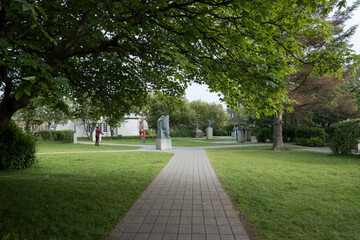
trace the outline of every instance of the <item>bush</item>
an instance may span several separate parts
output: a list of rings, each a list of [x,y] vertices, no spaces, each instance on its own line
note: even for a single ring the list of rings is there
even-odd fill
[[[193,129],[194,128],[184,127],[178,127],[180,128],[171,129],[170,132],[170,136],[173,137],[191,137],[191,133]]]
[[[334,137],[335,131],[337,128],[338,127],[327,127],[326,126],[325,131],[327,135],[326,141],[329,142],[331,142],[331,139]]]
[[[357,119],[353,120],[340,122],[339,126],[335,130],[333,138],[331,139],[331,143],[330,147],[333,153],[338,154],[348,155],[351,154],[351,150],[355,147],[358,142],[358,138],[360,137],[360,119]]]
[[[33,134],[35,135],[35,136],[40,139],[44,141],[49,141],[50,139],[50,132],[48,131],[39,131]]]
[[[55,136],[54,140],[57,141],[63,141],[65,143],[69,143],[73,142],[74,132],[73,130],[60,130],[55,132]]]
[[[319,137],[312,137],[308,138],[296,138],[295,140],[298,145],[314,147],[319,146],[324,146],[325,144],[324,139]]]
[[[273,129],[271,128],[262,128],[257,131],[256,138],[258,142],[265,142],[269,141],[272,142],[273,138]]]
[[[306,128],[304,127],[298,127],[295,132],[295,140],[297,144],[305,146],[324,146],[326,138],[326,133],[323,128],[315,127]]]
[[[228,132],[226,128],[213,128],[213,136],[228,136]]]
[[[294,142],[295,140],[295,133],[297,129],[297,127],[295,126],[283,126],[283,141],[286,142]]]
[[[36,153],[36,142],[35,137],[28,133],[24,133],[15,123],[11,121],[8,126],[6,130],[0,136],[0,169],[24,169],[29,167],[36,162],[35,151]]]

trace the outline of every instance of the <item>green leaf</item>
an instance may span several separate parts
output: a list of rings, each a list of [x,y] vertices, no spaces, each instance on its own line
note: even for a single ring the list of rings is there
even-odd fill
[[[22,7],[24,12],[30,10],[31,11],[34,16],[35,14],[35,10],[32,5],[27,2],[24,2]]]
[[[35,7],[39,12],[45,19],[46,22],[48,19],[47,15],[42,7],[39,6],[35,4],[34,7],[35,5]]]
[[[31,96],[31,88],[32,88],[31,84],[27,83],[23,83],[16,89],[15,94],[15,99],[18,100],[22,97],[24,93],[29,96]]]
[[[33,85],[36,81],[36,77],[34,76],[31,76],[22,78],[23,80],[30,81]]]
[[[55,76],[54,81],[57,86],[65,86],[65,87],[69,86],[68,81],[70,81],[66,78],[62,77],[56,77]]]
[[[44,103],[44,99],[39,99],[41,98],[37,99],[33,101],[33,105],[36,107],[40,107],[46,105]]]

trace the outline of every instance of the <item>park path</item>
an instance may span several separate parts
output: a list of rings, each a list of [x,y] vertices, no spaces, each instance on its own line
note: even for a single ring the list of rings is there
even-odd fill
[[[109,234],[106,240],[224,240],[248,240],[249,238],[235,211],[229,198],[219,182],[203,147],[189,148],[182,148],[178,147],[167,151],[176,153],[169,162],[152,182],[121,220]],[[155,151],[155,146],[145,146],[141,151]]]
[[[200,147],[175,147],[171,150],[162,151],[176,153],[120,221],[104,240],[250,240],[249,236],[245,230],[229,198],[225,192],[216,175],[205,152],[205,148],[226,148],[267,145],[271,144],[248,143],[241,145],[227,145]],[[100,150],[95,152],[153,151],[157,151],[154,146],[143,145],[141,149],[135,150]],[[323,152],[330,152],[329,148],[305,148],[300,150]],[[125,145],[123,144],[110,144],[102,143],[102,145]],[[81,143],[85,145],[94,143]],[[130,146],[140,146],[138,145],[126,145]]]

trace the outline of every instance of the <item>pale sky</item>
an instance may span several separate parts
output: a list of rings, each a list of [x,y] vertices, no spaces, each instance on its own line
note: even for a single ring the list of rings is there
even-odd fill
[[[202,85],[196,84],[195,83],[186,90],[186,99],[190,101],[200,100],[204,102],[213,103],[217,103],[217,104],[221,103],[216,93],[211,93],[206,85]],[[353,45],[352,49],[356,51],[357,54],[360,54],[360,8],[359,8],[354,11],[353,18],[346,22],[347,29],[349,26],[359,25],[356,32],[352,38],[351,42]],[[351,4],[355,1],[353,0],[349,0],[348,3]]]

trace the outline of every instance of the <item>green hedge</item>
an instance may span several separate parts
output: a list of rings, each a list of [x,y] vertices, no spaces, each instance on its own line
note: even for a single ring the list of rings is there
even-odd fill
[[[326,135],[327,137],[325,130],[321,128],[317,127],[312,127],[308,128],[304,127],[298,127],[295,132],[295,140],[297,144],[305,146],[309,146],[313,147],[318,146],[323,146],[325,145]]]
[[[35,132],[34,134],[37,138],[42,140],[45,141],[49,141],[50,139],[50,132],[48,131],[37,131],[39,132]]]
[[[73,142],[74,132],[73,130],[59,130],[55,132],[55,135],[54,140],[57,141],[62,141],[66,143],[70,143]],[[34,135],[44,141],[49,141],[50,139],[50,134],[52,134],[48,131],[38,131],[40,132],[36,132]]]
[[[65,143],[69,143],[73,142],[74,132],[73,130],[60,130],[55,132],[55,136],[54,140],[57,141],[61,141]]]
[[[36,162],[35,151],[36,153],[36,141],[35,137],[28,133],[24,133],[14,122],[10,122],[7,128],[0,136],[0,169],[24,169],[29,167]]]
[[[175,128],[170,130],[170,136],[173,137],[191,137],[191,133],[194,128],[190,127],[192,128],[186,127],[178,127],[180,128]]]
[[[351,154],[351,150],[353,150],[358,142],[358,140],[360,136],[360,119],[355,119],[353,120],[340,122],[339,126],[335,130],[333,138],[331,139],[331,143],[330,147],[333,153],[338,154],[347,155]]]
[[[227,128],[223,127],[224,128],[213,128],[213,136],[228,136],[228,132]]]
[[[327,127],[326,126],[325,131],[327,135],[326,141],[328,142],[332,142],[331,141],[335,134],[335,129],[336,131],[337,127]]]
[[[268,142],[268,141],[272,142],[273,138],[273,129],[271,128],[262,128],[258,130],[256,134],[256,138],[258,142]]]
[[[295,140],[295,133],[298,127],[294,126],[283,126],[283,141],[286,142],[294,142]]]

